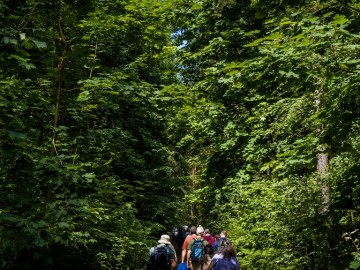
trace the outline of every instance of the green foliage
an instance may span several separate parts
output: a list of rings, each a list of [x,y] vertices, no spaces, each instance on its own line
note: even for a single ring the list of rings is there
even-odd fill
[[[208,224],[216,231],[226,228],[238,249],[243,269],[344,269],[352,261],[348,247],[342,245],[339,234],[357,224],[357,188],[358,160],[356,147],[358,127],[358,99],[354,92],[358,87],[358,15],[355,3],[304,1],[294,3],[289,1],[247,2],[224,1],[220,4],[204,1],[196,18],[190,17],[191,23],[184,24],[184,32],[180,37],[185,45],[179,54],[182,65],[182,76],[187,84],[192,100],[184,104],[178,115],[180,120],[186,112],[188,133],[180,139],[180,146],[189,156],[190,166],[196,166],[198,172],[194,177],[198,184],[190,196],[190,203],[197,202],[201,224]],[[325,215],[321,214],[322,198],[317,169],[317,155],[319,145],[327,145],[330,163],[325,181],[331,188],[331,211]],[[349,220],[349,211],[354,214]]]
[[[1,65],[0,86],[0,192],[3,199],[0,207],[1,245],[0,253],[1,269],[140,269],[144,267],[153,238],[164,232],[180,219],[181,211],[173,211],[179,206],[182,195],[181,187],[185,182],[179,181],[176,174],[178,159],[167,137],[166,98],[159,92],[163,87],[176,81],[175,67],[172,56],[174,49],[170,39],[170,12],[171,2],[143,1],[60,1],[6,1],[0,4],[0,12],[3,18],[0,27]]]
[[[143,269],[147,258],[148,250],[158,235],[178,224],[204,224],[214,232],[226,229],[237,249],[243,269],[358,269],[359,255],[348,242],[341,241],[341,233],[354,230],[359,222],[359,149],[360,105],[357,90],[359,86],[359,4],[355,1],[168,1],[136,0],[125,1],[5,0],[0,5],[0,186],[1,269]],[[322,146],[331,159],[320,182],[317,159]],[[330,211],[323,214],[323,185],[331,187]]]

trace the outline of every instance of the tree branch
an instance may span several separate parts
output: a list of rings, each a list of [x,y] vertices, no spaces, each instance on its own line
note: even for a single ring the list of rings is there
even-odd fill
[[[63,27],[63,21],[61,13],[61,0],[58,0],[57,3],[58,29],[60,37],[59,38],[63,51],[59,59],[57,67],[58,74],[56,92],[54,117],[53,124],[53,128],[51,144],[50,157],[54,157],[57,153],[56,144],[57,131],[56,130],[59,125],[60,106],[62,87],[64,79],[64,75],[63,75],[65,60],[67,56],[68,48],[68,43],[65,38]],[[52,190],[53,188],[52,183],[48,183],[47,192],[46,198],[45,211],[47,210],[47,206],[51,199]]]
[[[355,11],[360,12],[360,10],[349,5],[349,4],[342,2],[344,1],[338,0],[337,1],[337,2]]]

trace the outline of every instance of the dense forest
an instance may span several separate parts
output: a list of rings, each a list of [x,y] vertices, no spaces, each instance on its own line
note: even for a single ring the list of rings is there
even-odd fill
[[[150,249],[161,234],[178,225],[205,225],[214,233],[226,228],[237,251],[242,269],[360,269],[360,244],[357,233],[360,221],[360,98],[358,91],[360,84],[360,2],[353,0],[110,0],[1,0],[0,5],[0,227],[0,269],[144,269]]]

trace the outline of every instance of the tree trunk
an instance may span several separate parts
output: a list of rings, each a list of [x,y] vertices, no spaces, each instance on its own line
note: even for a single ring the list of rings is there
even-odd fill
[[[328,146],[325,144],[320,144],[317,149],[317,173],[318,171],[317,184],[321,187],[322,199],[322,205],[319,211],[321,214],[325,214],[329,211],[330,207],[330,188],[328,183],[326,182],[328,174],[329,161],[329,157],[327,151]],[[321,109],[322,103],[323,91],[322,84],[322,80],[318,82],[319,88],[315,93],[315,99],[316,109],[318,113]],[[324,125],[321,125],[317,130],[317,134],[320,136],[324,130]]]

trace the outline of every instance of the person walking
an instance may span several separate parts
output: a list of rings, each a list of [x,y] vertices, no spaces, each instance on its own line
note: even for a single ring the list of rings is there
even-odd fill
[[[164,234],[163,236],[162,234],[160,240],[165,240],[165,241],[170,243],[171,244],[166,244],[166,246],[170,247],[175,255],[175,260],[177,264],[177,256],[175,248],[172,244],[170,240],[170,236],[168,234]]]
[[[147,270],[176,270],[177,263],[176,262],[176,255],[174,249],[170,247],[170,245],[172,246],[169,235],[162,235],[160,239],[158,241],[158,245],[151,248],[149,254],[149,259],[147,267]]]
[[[223,248],[221,253],[219,252],[213,256],[211,263],[208,269],[217,270],[238,270],[240,269],[240,265],[236,254],[235,248],[231,245],[227,245],[227,246]]]
[[[215,237],[210,234],[210,230],[209,229],[205,229],[204,232],[204,240],[208,241],[209,244],[213,246],[214,246],[216,240]]]
[[[217,239],[216,240],[214,244],[214,251],[217,252],[220,246],[227,246],[229,242],[227,238],[227,233],[224,229],[222,232],[221,230],[220,237]]]
[[[182,246],[181,263],[186,262],[187,258],[188,250],[188,246],[191,240],[197,237],[196,231],[196,227],[194,226],[193,225],[190,229],[190,234],[186,237]]]
[[[187,230],[188,226],[184,225],[185,226],[180,227],[178,232],[177,247],[177,251],[180,258],[182,255],[182,247],[187,236]]]
[[[199,270],[199,265],[200,267],[199,261],[202,256],[204,253],[204,247],[209,244],[208,243],[207,241],[203,239],[204,232],[204,228],[200,225],[196,228],[196,233],[197,237],[191,240],[188,246],[187,261],[187,265],[189,269],[195,270]]]
[[[214,250],[212,245],[210,244],[209,244],[204,247],[204,254],[200,259],[199,264],[200,262],[200,270],[208,270],[209,267],[211,263],[213,255],[214,255]]]

